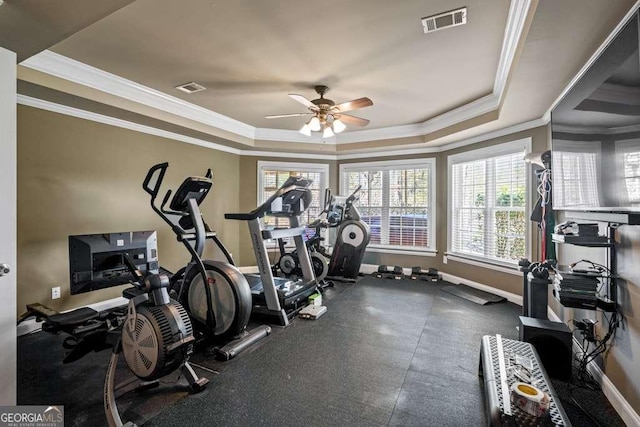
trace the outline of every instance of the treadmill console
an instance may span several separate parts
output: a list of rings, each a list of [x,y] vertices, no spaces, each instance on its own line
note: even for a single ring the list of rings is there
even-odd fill
[[[312,201],[312,195],[309,187],[313,181],[299,177],[290,177],[280,188],[276,193],[267,200],[266,204],[266,214],[271,216],[282,217],[288,217],[301,215],[309,206]]]

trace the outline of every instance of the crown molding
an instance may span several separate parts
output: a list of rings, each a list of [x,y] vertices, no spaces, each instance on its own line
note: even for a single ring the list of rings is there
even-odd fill
[[[528,130],[548,124],[549,120],[543,117],[538,119],[518,124],[458,141],[438,146],[427,146],[419,148],[412,148],[381,151],[338,154],[338,160],[346,160],[368,158],[428,154],[444,152],[474,144]]]
[[[65,115],[92,121],[117,127],[157,136],[200,146],[238,155],[242,154],[242,150],[215,143],[152,127],[96,113],[39,99],[19,94],[17,96],[17,103],[23,105],[45,110]]]
[[[339,161],[344,160],[426,154],[442,152],[534,128],[550,123],[546,117],[522,123],[495,131],[486,133],[448,144],[437,146],[427,146],[415,148],[415,146],[397,147],[393,150],[383,148],[354,153],[334,154],[298,153],[257,150],[241,150],[204,140],[120,119],[23,95],[17,94],[17,103],[23,105],[91,121],[183,142],[228,153],[244,156],[311,159]]]
[[[346,134],[340,134],[338,137],[338,144],[344,144],[389,139],[422,136],[454,125],[476,117],[494,110],[498,108],[498,98],[494,94],[490,94],[462,106],[449,111],[424,122],[417,124],[350,132]]]
[[[244,156],[252,156],[282,158],[316,159],[323,160],[337,160],[337,155],[330,155],[302,153],[293,153],[247,150],[241,150],[212,142],[136,123],[80,109],[35,98],[20,94],[17,94],[17,101],[18,104],[95,122],[143,133],[169,139],[228,153]]]
[[[497,98],[499,103],[505,94],[506,84],[515,59],[518,45],[522,37],[525,24],[531,8],[532,0],[515,0],[511,2],[503,42],[500,58],[494,84],[493,93]]]
[[[303,143],[315,144],[322,143],[336,145],[336,140],[335,136],[330,138],[323,138],[319,133],[313,134],[309,137],[302,134],[298,131],[266,128],[256,128],[255,135],[255,140]]]
[[[612,128],[591,126],[592,127],[584,126],[578,126],[559,124],[553,124],[553,132],[561,132],[575,134],[585,134],[590,135],[594,134],[609,135],[615,135],[639,132],[640,130],[640,125],[638,124],[631,125]]]
[[[511,0],[500,57],[492,93],[474,101],[454,109],[421,123],[383,128],[349,132],[325,139],[319,136],[306,137],[295,131],[266,128],[257,128],[215,112],[72,59],[48,50],[42,52],[20,63],[22,66],[85,86],[191,120],[249,139],[270,141],[304,143],[346,144],[360,142],[422,136],[463,122],[499,108],[501,99],[504,95],[509,73],[514,64],[517,47],[523,35],[524,26],[532,4],[532,0]]]
[[[148,87],[97,68],[72,59],[49,50],[45,50],[23,61],[19,65],[113,95],[169,113],[202,123],[247,138],[253,139],[255,134],[255,128],[247,124]]]

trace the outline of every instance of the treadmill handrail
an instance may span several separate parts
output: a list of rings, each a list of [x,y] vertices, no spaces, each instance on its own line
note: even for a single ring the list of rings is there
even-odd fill
[[[225,219],[236,220],[241,220],[248,221],[256,219],[265,215],[263,211],[261,215],[261,212],[259,208],[251,212],[247,213],[224,213]]]
[[[275,192],[261,205],[249,213],[225,213],[225,219],[250,221],[265,216],[268,209],[276,198],[280,197],[283,194],[298,189],[306,189],[311,185],[312,181],[306,178],[294,177],[290,177],[285,184],[290,181],[295,181],[293,183],[285,187],[284,185]],[[300,182],[307,185],[297,185],[295,182]]]

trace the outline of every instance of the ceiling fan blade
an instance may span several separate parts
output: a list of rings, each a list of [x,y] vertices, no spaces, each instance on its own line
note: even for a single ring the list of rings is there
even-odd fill
[[[339,119],[343,122],[347,124],[359,126],[365,126],[371,122],[367,119],[365,119],[349,115],[343,114],[339,114],[341,115],[336,114],[334,117],[337,119]]]
[[[306,112],[308,113],[291,113],[287,114],[271,115],[265,116],[265,118],[269,119],[278,118],[293,117],[297,117],[301,116],[310,115],[314,113]]]
[[[362,108],[374,105],[373,104],[372,100],[366,97],[361,97],[363,98],[356,99],[339,104],[333,106],[330,110],[333,112],[344,112]]]
[[[290,97],[295,100],[309,108],[313,110],[317,110],[319,108],[318,107],[305,97],[301,95],[297,94],[289,94],[289,98]]]

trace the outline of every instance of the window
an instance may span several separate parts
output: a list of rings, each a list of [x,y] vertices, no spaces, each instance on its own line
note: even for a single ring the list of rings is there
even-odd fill
[[[420,160],[380,162],[341,165],[341,195],[351,194],[357,187],[361,185],[357,206],[363,220],[370,226],[372,238],[368,247],[417,251],[435,251],[435,206],[434,202],[435,174],[435,159],[424,159]]]
[[[515,264],[521,258],[527,256],[528,228],[527,214],[528,210],[527,177],[524,159],[525,150],[529,150],[531,140],[527,139],[448,156],[449,198],[449,226],[448,253],[468,258],[476,258],[500,264]]]
[[[556,142],[561,148],[553,152],[552,164],[554,171],[553,195],[554,205],[565,208],[575,208],[584,206],[591,207],[600,207],[599,194],[599,184],[601,147],[599,141],[560,141],[561,145]],[[591,147],[586,151],[585,147]]]
[[[301,218],[301,223],[306,224],[319,216],[323,208],[323,201],[325,189],[328,188],[328,165],[324,164],[298,163],[272,162],[268,162],[258,161],[258,206],[263,203],[291,176],[302,176],[300,177],[311,179],[313,182],[310,188],[313,196],[311,206],[306,210]],[[286,218],[264,217],[264,221],[266,225],[281,227],[288,227],[290,222]]]
[[[616,141],[615,147],[618,154],[622,161],[618,159],[616,165],[621,164],[621,172],[623,175],[626,191],[626,203],[635,206],[640,206],[640,140],[626,140],[624,141]]]

